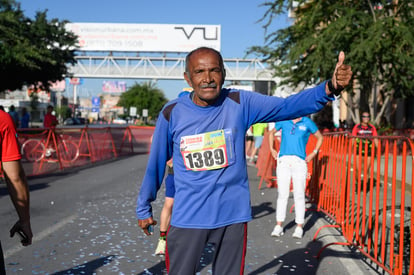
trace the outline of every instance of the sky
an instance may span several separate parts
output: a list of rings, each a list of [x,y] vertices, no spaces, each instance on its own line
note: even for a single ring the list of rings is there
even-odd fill
[[[187,0],[154,0],[150,1],[136,0],[118,0],[114,1],[100,0],[17,0],[26,16],[33,18],[36,12],[47,10],[47,19],[57,18],[61,20],[67,20],[74,23],[125,23],[148,24],[186,24],[209,25],[221,25],[221,52],[224,58],[245,58],[248,47],[265,44],[265,37],[264,22],[257,22],[265,15],[266,7],[260,6],[266,0],[249,0],[245,1],[235,0],[211,0],[207,1]],[[168,99],[174,99],[182,89],[189,86],[182,80],[157,80],[157,87],[163,90]],[[86,97],[95,96],[102,92],[102,81],[111,79],[84,79],[77,92],[80,97]],[[290,23],[288,16],[280,16],[274,20],[270,33],[279,28],[286,28]],[[132,85],[143,80],[127,80],[127,86]],[[64,95],[71,98],[71,91],[66,91]]]

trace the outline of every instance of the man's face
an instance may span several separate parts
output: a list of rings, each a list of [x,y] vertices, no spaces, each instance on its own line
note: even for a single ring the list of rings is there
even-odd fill
[[[225,77],[224,70],[220,61],[220,57],[213,51],[204,49],[195,52],[191,55],[187,65],[188,72],[183,73],[187,83],[194,89],[194,97],[193,99],[196,104],[201,106],[205,106],[213,104],[219,96]]]
[[[365,112],[363,113],[362,114],[362,123],[367,124],[369,122],[370,118],[370,117],[369,113]]]

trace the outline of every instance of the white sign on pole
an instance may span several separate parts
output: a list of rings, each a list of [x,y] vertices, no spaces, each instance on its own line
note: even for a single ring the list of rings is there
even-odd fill
[[[142,116],[144,117],[148,117],[148,109],[143,109],[142,112]]]
[[[137,108],[135,107],[130,107],[130,111],[129,115],[132,117],[135,117],[137,114]]]
[[[67,30],[73,32],[79,37],[78,42],[81,51],[131,51],[135,52],[139,51],[144,52],[188,52],[198,47],[205,46],[213,48],[220,51],[221,41],[221,25],[201,25],[179,24],[136,24],[114,23],[69,23],[65,25]]]

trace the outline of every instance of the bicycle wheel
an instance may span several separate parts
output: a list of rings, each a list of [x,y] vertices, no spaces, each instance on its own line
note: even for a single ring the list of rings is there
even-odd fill
[[[45,146],[40,140],[30,139],[26,141],[22,145],[21,149],[21,153],[24,157],[27,160],[31,162],[37,162],[41,160],[44,157],[45,153]]]
[[[77,160],[79,156],[79,149],[76,143],[72,141],[66,140],[61,140],[63,141],[58,144],[58,149],[60,157],[63,162],[73,162]]]

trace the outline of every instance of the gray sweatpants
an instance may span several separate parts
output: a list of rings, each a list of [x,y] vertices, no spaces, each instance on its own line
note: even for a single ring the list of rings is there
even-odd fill
[[[244,267],[246,250],[247,236],[247,223],[238,223],[214,229],[197,229],[179,228],[171,226],[168,232],[167,238],[166,264],[169,275],[195,275],[202,253],[207,243],[211,244],[214,248],[214,254],[212,262],[212,270],[213,274],[239,275],[244,273]]]

